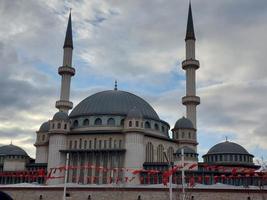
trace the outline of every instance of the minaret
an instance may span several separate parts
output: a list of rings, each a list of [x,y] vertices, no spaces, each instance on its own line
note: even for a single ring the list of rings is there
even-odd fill
[[[71,77],[75,75],[75,70],[72,66],[72,54],[73,48],[72,33],[71,14],[70,12],[66,33],[65,40],[63,48],[64,49],[63,62],[63,66],[59,67],[58,69],[58,73],[62,76],[61,81],[60,101],[57,101],[55,106],[61,111],[68,113],[69,110],[73,108],[73,104],[70,100],[69,102],[70,93],[70,89]]]
[[[188,17],[186,35],[185,39],[186,47],[186,58],[182,63],[182,67],[186,72],[186,94],[187,95],[182,98],[182,102],[186,107],[187,118],[190,119],[196,129],[197,129],[196,116],[196,106],[200,104],[200,99],[196,94],[196,81],[195,72],[199,67],[199,61],[195,59],[195,42],[196,38],[195,37],[193,21],[191,7],[191,2],[189,5]]]

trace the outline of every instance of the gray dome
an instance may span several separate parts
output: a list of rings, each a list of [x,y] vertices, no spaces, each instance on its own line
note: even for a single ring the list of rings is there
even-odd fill
[[[192,121],[184,117],[182,117],[182,118],[178,120],[175,124],[174,129],[194,129],[194,126],[192,122],[190,122]]]
[[[226,142],[219,143],[214,146],[210,149],[206,155],[211,154],[228,154],[226,153],[235,154],[246,154],[250,155],[246,149],[240,145],[233,142],[225,141]]]
[[[135,107],[133,108],[128,112],[127,117],[128,118],[140,118],[138,119],[143,118],[143,116],[139,109],[138,109]]]
[[[60,111],[58,112],[53,116],[53,120],[61,120],[68,121],[69,119],[68,114],[64,112]]]
[[[144,118],[154,119],[155,120],[159,120],[158,116],[154,109],[143,99],[131,93],[123,91],[117,90],[110,90],[106,91],[100,92],[86,98],[77,105],[73,110],[70,115],[70,117],[88,116],[99,115],[119,115],[126,116],[131,109],[135,107],[141,112]]]
[[[8,155],[6,156],[12,155],[23,156],[27,156],[28,158],[28,154],[21,148],[12,144],[8,145],[2,146],[0,148],[0,155]]]
[[[49,130],[49,122],[45,122],[40,126],[39,131],[40,132],[48,132]]]

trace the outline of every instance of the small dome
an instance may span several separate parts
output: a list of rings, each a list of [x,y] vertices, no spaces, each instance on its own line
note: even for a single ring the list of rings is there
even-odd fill
[[[143,118],[143,116],[140,110],[135,107],[133,108],[128,112],[127,117],[128,118],[139,118],[137,119]]]
[[[7,155],[7,156],[11,155],[22,156],[27,156],[28,158],[28,154],[21,148],[12,144],[8,145],[2,146],[0,148],[0,155]]]
[[[190,122],[192,121],[184,117],[182,117],[182,118],[178,120],[175,124],[174,129],[194,129],[194,126],[192,122]]]
[[[211,154],[229,154],[227,153],[234,154],[248,154],[250,155],[246,149],[240,145],[236,143],[227,141],[224,142],[220,143],[219,143],[214,146],[210,149],[206,155]]]
[[[177,148],[176,154],[181,154],[181,152],[182,148],[184,149],[184,154],[196,154],[196,152],[192,149],[186,146],[183,147],[179,148],[178,150]]]
[[[40,126],[39,131],[40,132],[48,132],[49,130],[49,122],[45,122]]]
[[[68,114],[64,112],[60,111],[58,112],[53,116],[53,120],[61,120],[68,121],[69,119]]]

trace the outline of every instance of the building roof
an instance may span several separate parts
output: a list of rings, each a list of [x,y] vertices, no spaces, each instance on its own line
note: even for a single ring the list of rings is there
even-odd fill
[[[7,155],[7,156],[11,155],[24,156],[28,156],[28,154],[21,148],[12,144],[8,145],[2,146],[0,148],[0,155]]]
[[[188,17],[187,24],[186,35],[185,40],[193,39],[193,40],[197,39],[195,37],[194,29],[193,20],[191,7],[191,3],[189,4]]]
[[[54,114],[56,115],[53,116],[53,120],[59,120],[68,121],[69,119],[68,114],[64,112],[60,111]]]
[[[49,130],[49,122],[47,122],[49,121],[45,122],[40,126],[39,131],[40,132],[48,132]]]
[[[133,108],[128,112],[127,117],[128,118],[137,118],[135,119],[139,118],[137,119],[143,118],[143,116],[140,110],[135,107]]]
[[[224,142],[220,143],[219,143],[215,145],[210,149],[206,155],[213,154],[242,154],[246,154],[250,155],[246,149],[240,145],[236,143],[227,141]]]
[[[73,45],[72,34],[72,25],[71,18],[71,14],[70,12],[69,16],[67,28],[66,33],[64,44],[63,48],[67,48],[68,47],[73,49]]]
[[[106,90],[108,91],[103,91],[90,96],[86,98],[82,101],[74,108],[70,114],[70,117],[88,116],[99,115],[114,115],[127,116],[128,112],[135,107],[140,111],[144,118],[147,118],[155,120],[160,120],[157,114],[153,108],[143,99],[131,93],[119,90]]]
[[[181,118],[180,119],[176,121],[174,128],[175,129],[194,129],[194,126],[192,122],[190,122],[192,121],[184,117],[183,117]]]

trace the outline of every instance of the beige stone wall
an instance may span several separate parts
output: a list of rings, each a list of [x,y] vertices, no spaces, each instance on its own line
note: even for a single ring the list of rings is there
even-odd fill
[[[136,200],[140,194],[142,200],[169,200],[169,194],[167,188],[106,188],[99,188],[89,187],[87,188],[68,188],[66,192],[70,193],[71,198],[67,198],[70,200],[87,200],[89,195],[91,196],[91,200]],[[267,198],[267,190],[228,190],[222,189],[218,190],[214,189],[193,189],[187,193],[187,199],[191,199],[193,195],[195,200],[246,200],[250,196],[251,200],[263,200]],[[9,194],[16,200],[38,200],[41,194],[44,200],[55,200],[62,199],[63,188],[46,188],[42,187],[38,188],[1,188],[0,186],[0,190],[5,192]],[[173,196],[173,200],[178,200],[182,197],[179,197],[180,191],[175,191]]]

